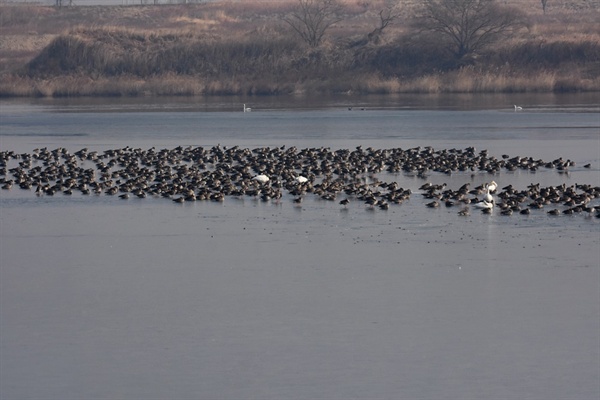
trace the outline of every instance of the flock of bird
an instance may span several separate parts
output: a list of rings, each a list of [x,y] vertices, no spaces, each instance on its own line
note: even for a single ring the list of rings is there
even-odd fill
[[[280,201],[285,193],[297,205],[309,194],[327,201],[337,201],[344,209],[352,202],[360,202],[368,209],[387,209],[392,205],[400,205],[413,195],[412,189],[403,188],[395,181],[387,182],[380,180],[379,175],[392,176],[399,174],[426,179],[431,173],[444,174],[484,172],[492,175],[502,171],[552,169],[564,174],[575,163],[561,158],[549,161],[529,157],[491,156],[486,150],[478,151],[474,148],[436,150],[430,147],[378,149],[357,147],[352,149],[264,147],[252,149],[217,145],[211,148],[197,147],[178,147],[171,149],[143,149],[127,147],[99,152],[85,148],[72,153],[65,148],[37,149],[30,153],[0,152],[0,186],[7,191],[14,186],[35,192],[37,196],[68,195],[78,192],[82,195],[113,195],[123,199],[153,197],[168,199],[178,203],[203,200],[222,201],[229,196],[249,196],[265,201]],[[469,215],[471,207],[485,213],[496,211],[505,216],[513,213],[528,214],[533,210],[548,208],[548,215],[583,213],[600,217],[600,211],[591,205],[600,195],[600,187],[584,184],[543,187],[533,183],[525,190],[516,190],[510,185],[501,188],[493,181],[471,188],[469,182],[454,191],[445,185],[423,184],[419,189],[429,208],[459,206],[458,215]]]
[[[600,217],[600,209],[590,204],[600,196],[600,188],[585,184],[577,184],[569,186],[565,184],[557,186],[542,187],[538,184],[531,184],[524,190],[515,190],[512,185],[505,186],[498,192],[496,181],[492,181],[470,190],[468,182],[456,191],[448,190],[436,191],[439,187],[431,189],[435,186],[426,184],[420,187],[424,192],[423,196],[436,199],[426,205],[430,207],[438,207],[443,202],[448,208],[460,203],[467,205],[472,204],[474,208],[480,210],[486,214],[491,214],[496,207],[501,215],[511,215],[516,212],[523,215],[528,215],[534,210],[549,208],[547,214],[552,215],[584,213],[584,215]],[[457,213],[461,216],[469,215],[469,207],[465,206]]]

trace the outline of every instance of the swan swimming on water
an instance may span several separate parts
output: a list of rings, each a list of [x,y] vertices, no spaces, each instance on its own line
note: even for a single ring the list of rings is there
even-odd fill
[[[515,112],[516,111],[520,111],[524,109],[520,106],[514,105]]]
[[[246,112],[251,112],[252,109],[250,107],[246,107],[246,104],[243,104],[243,111]]]

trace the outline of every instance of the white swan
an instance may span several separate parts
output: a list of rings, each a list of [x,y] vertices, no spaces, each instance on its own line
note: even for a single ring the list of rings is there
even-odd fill
[[[303,176],[299,176],[294,179],[295,181],[296,182],[300,184],[304,183],[308,181],[308,178],[307,178]]]
[[[524,109],[520,106],[514,105],[515,112],[516,111],[520,111]]]
[[[246,107],[246,104],[244,104],[243,107],[243,111],[246,112],[251,112],[252,109],[250,107]]]
[[[257,181],[261,183],[265,183],[269,181],[270,179],[267,175],[261,174],[252,178],[252,179]]]
[[[490,194],[489,187],[483,197],[483,201],[485,202],[493,205],[494,203],[494,199],[492,195]]]
[[[484,189],[485,189],[485,193],[483,194],[483,198],[481,203],[485,203],[478,206],[479,203],[475,204],[475,207],[480,208],[490,208],[490,209],[494,206],[495,202],[494,197],[490,194],[492,186],[493,188],[497,187],[497,184],[493,181],[490,183],[486,183]],[[487,206],[490,205],[492,206]]]
[[[474,207],[480,209],[491,209],[494,207],[493,203],[488,202],[485,200],[482,201],[475,204],[474,203]]]
[[[492,180],[488,185],[487,187],[489,191],[489,192],[494,193],[497,189],[498,186],[496,182]]]

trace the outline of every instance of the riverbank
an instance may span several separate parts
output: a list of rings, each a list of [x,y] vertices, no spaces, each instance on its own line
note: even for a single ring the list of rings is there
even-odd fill
[[[529,23],[515,35],[467,59],[455,60],[435,37],[416,31],[412,22],[415,11],[406,7],[377,41],[365,40],[377,25],[382,1],[362,6],[345,1],[344,19],[329,30],[323,44],[315,48],[308,47],[282,23],[281,16],[290,10],[294,2],[269,3],[255,1],[242,3],[221,2],[187,5],[66,7],[60,9],[38,6],[2,6],[0,53],[0,97],[138,96],[261,95],[316,93],[388,94],[401,93],[504,93],[600,91],[600,34],[593,27],[600,14],[595,7],[555,6],[543,14],[538,2],[526,1],[521,5]]]

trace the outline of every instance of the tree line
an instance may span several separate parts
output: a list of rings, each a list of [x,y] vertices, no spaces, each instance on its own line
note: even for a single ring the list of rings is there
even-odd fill
[[[577,37],[563,35],[535,22],[544,17],[527,14],[502,0],[415,0],[409,4],[396,0],[383,0],[367,4],[334,0],[290,0],[285,7],[237,8],[228,3],[229,9],[196,7],[180,7],[164,10],[166,15],[187,15],[198,20],[213,21],[215,9],[228,16],[215,25],[216,29],[124,29],[112,26],[80,26],[57,36],[35,57],[0,83],[0,94],[39,93],[46,95],[104,94],[135,95],[142,93],[175,94],[270,94],[316,92],[345,93],[555,91],[596,91],[600,84],[597,66],[600,61],[600,42],[596,36],[587,34],[593,15],[582,21],[581,34]],[[164,13],[152,7],[144,7],[140,12]],[[118,6],[113,12],[123,12]],[[14,88],[19,81],[22,88]]]
[[[422,0],[422,4],[417,12],[415,25],[421,30],[434,32],[457,59],[462,59],[473,55],[526,25],[526,15],[515,8],[504,6],[493,0]],[[343,5],[336,0],[298,0],[296,8],[282,18],[308,46],[317,47],[321,44],[327,30],[337,23],[343,20]],[[385,6],[379,13],[381,24],[368,35],[369,42],[378,37],[386,27],[400,16],[399,1],[388,1]],[[545,0],[542,6],[546,7]]]

